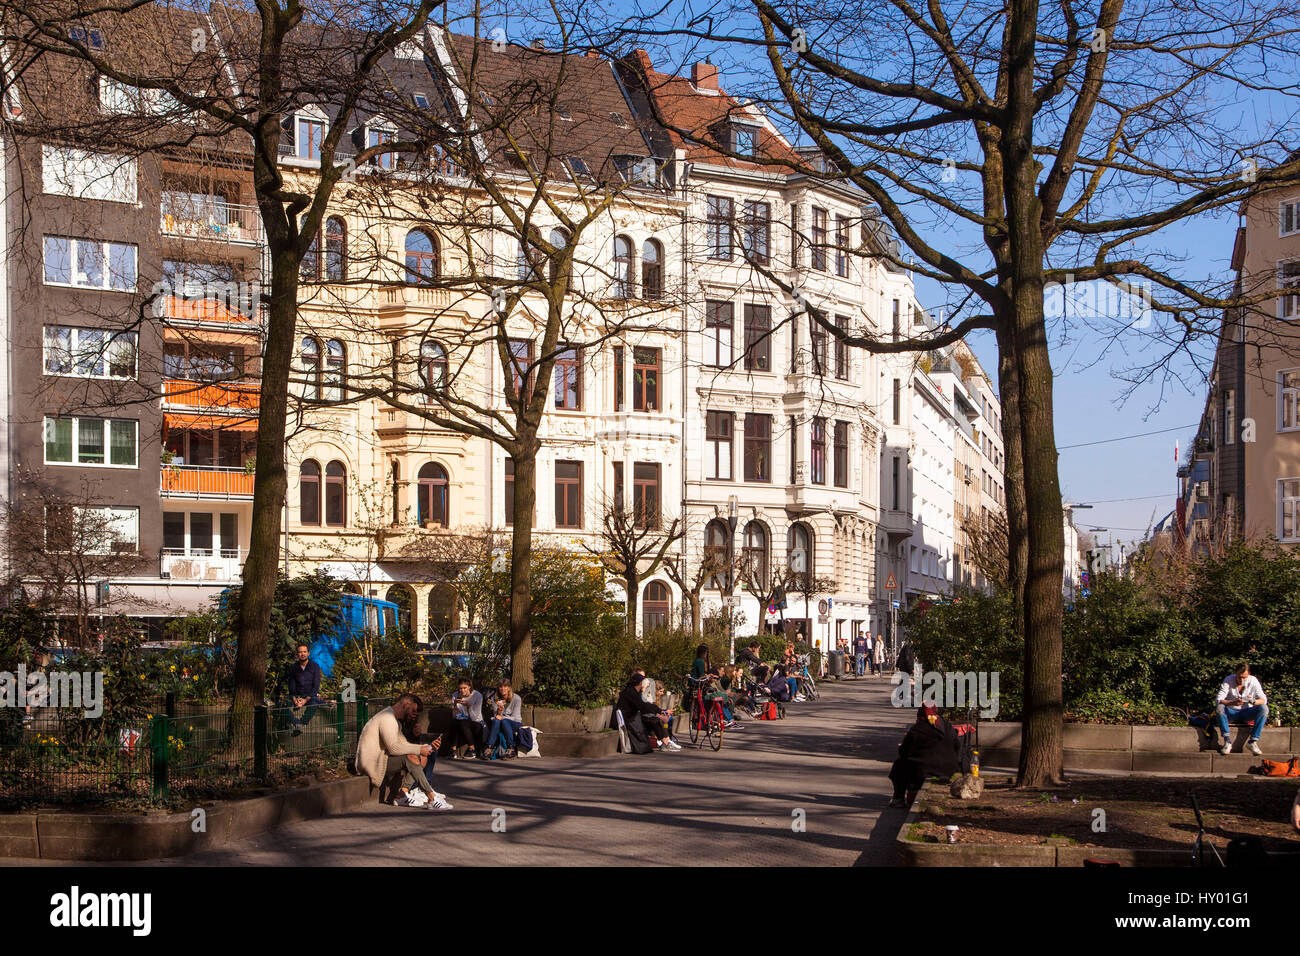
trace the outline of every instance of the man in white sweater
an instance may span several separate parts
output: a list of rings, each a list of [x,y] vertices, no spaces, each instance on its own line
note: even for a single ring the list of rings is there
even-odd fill
[[[1258,756],[1262,754],[1258,744],[1263,729],[1266,725],[1269,711],[1265,694],[1259,680],[1251,674],[1249,666],[1243,663],[1224,679],[1216,696],[1215,714],[1221,735],[1221,753],[1226,755],[1231,752],[1232,737],[1229,727],[1230,723],[1252,725],[1252,730],[1245,748],[1252,754]]]
[[[421,709],[421,702],[413,694],[403,694],[393,704],[374,715],[364,726],[359,737],[356,758],[357,771],[370,779],[373,793],[378,789],[381,800],[394,792],[404,770],[405,762],[408,756],[429,756],[433,751],[431,744],[416,744],[407,740],[402,730],[402,724],[417,717]]]

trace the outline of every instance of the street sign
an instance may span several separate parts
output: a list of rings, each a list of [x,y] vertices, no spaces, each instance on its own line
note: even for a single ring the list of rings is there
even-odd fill
[[[1090,596],[1090,588],[1086,587],[1080,588],[1080,596],[1086,598]]]
[[[726,595],[722,599],[722,605],[727,608],[734,608],[736,605],[736,599],[734,596]]]
[[[896,599],[891,602],[892,608],[897,609],[901,607],[901,602]]]
[[[1080,573],[1080,582],[1081,586],[1086,587],[1090,586],[1090,574],[1087,570]]]
[[[895,578],[891,571],[888,576],[885,586],[885,590],[897,590],[897,583]]]
[[[829,616],[822,614],[824,615],[819,615],[818,622],[822,624],[826,624],[829,623]]]
[[[828,614],[829,608],[829,600],[823,599],[819,601],[818,607],[819,613],[823,618]]]

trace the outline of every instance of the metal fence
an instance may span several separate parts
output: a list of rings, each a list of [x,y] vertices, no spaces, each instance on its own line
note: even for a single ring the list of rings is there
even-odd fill
[[[134,719],[84,718],[79,712],[40,709],[27,721],[19,708],[0,708],[0,809],[39,804],[91,804],[126,799],[160,801],[179,794],[216,797],[282,778],[288,779],[354,754],[359,733],[371,714],[391,704],[391,698],[361,698],[345,702],[342,696],[305,708],[263,706],[233,714],[228,705],[161,700]]]

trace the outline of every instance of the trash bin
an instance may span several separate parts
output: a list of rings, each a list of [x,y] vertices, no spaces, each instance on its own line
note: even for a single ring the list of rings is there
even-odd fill
[[[844,652],[840,650],[832,650],[829,655],[829,675],[838,679],[845,673],[844,668],[845,664],[844,657]]]

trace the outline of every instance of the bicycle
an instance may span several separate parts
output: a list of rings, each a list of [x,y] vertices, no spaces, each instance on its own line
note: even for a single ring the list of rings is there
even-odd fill
[[[816,686],[816,682],[809,670],[810,660],[810,655],[800,655],[797,659],[800,670],[795,676],[799,683],[800,692],[809,700],[817,700],[819,695]]]
[[[714,752],[721,749],[725,722],[721,696],[706,700],[704,694],[705,689],[716,679],[716,675],[706,675],[702,678],[695,678],[686,674],[685,679],[690,696],[690,704],[688,718],[690,741],[698,746],[702,746],[699,739],[703,733]]]

